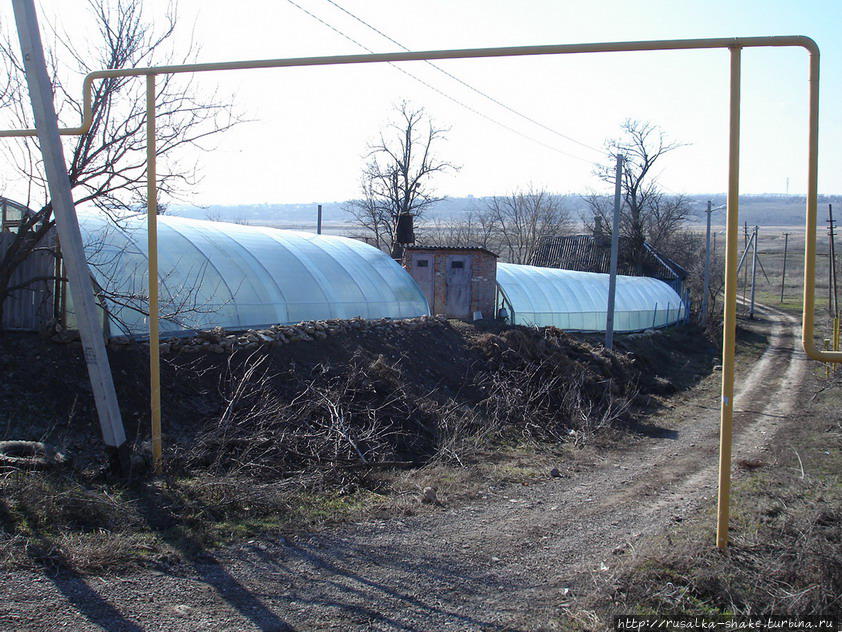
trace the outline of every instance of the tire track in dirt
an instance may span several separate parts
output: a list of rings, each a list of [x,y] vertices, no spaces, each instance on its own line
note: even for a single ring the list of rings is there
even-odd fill
[[[393,630],[516,630],[507,624],[537,611],[551,611],[570,596],[587,589],[600,570],[614,563],[617,553],[631,549],[641,535],[663,531],[688,512],[715,501],[719,419],[718,397],[690,393],[659,420],[674,419],[659,437],[648,437],[623,450],[606,451],[603,463],[564,480],[507,489],[480,502],[408,518],[369,522],[310,537],[270,542],[255,542],[226,552],[180,576],[141,573],[116,581],[102,581],[83,586],[97,596],[95,602],[81,609],[67,589],[34,574],[19,574],[12,591],[4,579],[0,584],[3,599],[56,613],[50,624],[63,623],[75,630]],[[737,382],[734,459],[755,458],[778,426],[792,416],[806,373],[806,359],[799,350],[796,319],[770,308],[762,308],[762,326],[770,332],[769,347]],[[26,630],[49,630],[50,626],[27,625]]]
[[[553,521],[550,526],[562,529],[560,537],[553,538],[549,547],[550,555],[565,572],[559,573],[553,586],[556,595],[563,595],[566,588],[575,591],[588,583],[594,575],[613,563],[612,554],[632,549],[639,536],[664,530],[703,503],[715,504],[718,449],[719,413],[718,398],[703,408],[678,407],[688,411],[673,441],[664,441],[622,454],[596,472],[589,472],[579,484],[554,499],[559,509],[575,512],[575,517],[563,522]],[[806,357],[799,349],[800,332],[796,328],[794,318],[771,308],[762,307],[762,312],[769,318],[770,332],[769,346],[747,374],[742,376],[735,401],[733,462],[757,457],[764,444],[793,411],[803,385],[807,367]],[[618,470],[630,475],[617,477]]]

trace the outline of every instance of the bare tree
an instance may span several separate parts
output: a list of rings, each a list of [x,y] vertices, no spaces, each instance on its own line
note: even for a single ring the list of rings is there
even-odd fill
[[[396,232],[396,220],[393,224],[391,215],[386,206],[382,204],[373,193],[371,185],[364,174],[361,180],[361,188],[364,196],[360,199],[347,202],[343,208],[352,216],[354,226],[362,231],[362,235],[354,235],[372,244],[379,249],[385,249],[391,252]]]
[[[668,141],[663,130],[655,124],[628,119],[622,125],[623,135],[606,143],[607,150],[612,158],[611,163],[598,166],[595,173],[601,180],[613,184],[615,176],[615,163],[618,155],[624,155],[624,167],[622,181],[623,206],[621,213],[621,234],[628,239],[630,246],[629,259],[639,268],[642,264],[645,254],[643,243],[647,241],[657,247],[663,246],[682,226],[689,212],[689,204],[683,196],[669,196],[664,193],[658,183],[654,167],[661,157],[683,145],[679,143]],[[590,216],[583,219],[592,229],[598,218],[604,226],[611,226],[613,215],[613,203],[609,196],[590,195],[584,198]]]
[[[500,254],[509,262],[530,265],[541,240],[547,237],[564,234],[570,231],[572,227],[570,214],[558,197],[544,190],[531,187],[525,191],[516,192],[504,197],[493,197],[488,202],[486,211],[493,222],[495,235],[501,249]]]
[[[486,209],[471,209],[462,217],[446,219],[437,218],[423,227],[420,240],[426,245],[460,247],[480,247],[491,249],[496,248],[496,242],[499,231],[492,214]]]
[[[146,137],[145,88],[142,80],[133,76],[102,79],[93,84],[91,128],[84,136],[65,138],[65,153],[68,158],[68,173],[76,204],[92,204],[113,215],[145,206]],[[190,62],[198,52],[193,44],[180,54],[174,40],[178,16],[172,6],[162,21],[155,25],[144,16],[142,0],[89,0],[89,5],[95,27],[83,34],[73,36],[51,24],[53,45],[47,52],[59,116],[79,120],[82,114],[82,100],[66,87],[90,71],[103,68],[115,69]],[[231,104],[214,96],[197,97],[190,78],[162,75],[158,81],[156,102],[158,173],[159,192],[163,198],[175,196],[181,188],[195,182],[195,167],[178,161],[181,148],[204,149],[202,141],[237,124]],[[12,244],[0,258],[0,319],[2,323],[2,306],[10,292],[10,279],[16,270],[54,226],[52,208],[36,138],[25,138],[0,144],[12,178],[26,183],[26,204],[37,210],[23,220]],[[22,89],[23,63],[7,32],[0,39],[0,58],[13,89],[0,94],[7,101],[0,122],[5,127],[32,127],[31,109]]]
[[[380,133],[379,140],[369,146],[361,181],[362,199],[349,202],[345,208],[352,216],[355,224],[371,237],[377,246],[392,252],[396,243],[398,218],[402,215],[410,215],[419,220],[429,206],[443,199],[435,195],[431,182],[435,175],[458,169],[453,164],[436,158],[436,147],[446,138],[447,129],[436,126],[423,109],[403,101],[396,106],[396,120],[388,125],[385,132]]]

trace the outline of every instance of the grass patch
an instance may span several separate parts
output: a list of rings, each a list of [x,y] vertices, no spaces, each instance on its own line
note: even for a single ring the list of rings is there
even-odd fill
[[[842,477],[842,428],[836,412],[842,404],[842,389],[837,388],[823,392],[799,422],[779,433],[768,456],[737,468],[743,472],[733,483],[730,546],[725,554],[715,548],[715,516],[713,506],[691,518],[666,535],[645,542],[608,577],[603,579],[597,591],[578,605],[579,610],[565,614],[562,621],[580,629],[605,629],[615,613],[707,615],[765,615],[776,614],[825,615],[842,611]],[[580,624],[591,614],[593,619],[587,627]]]
[[[380,494],[360,487],[345,490],[328,486],[318,477],[303,476],[282,482],[258,484],[249,479],[202,477],[140,482],[128,487],[93,481],[84,482],[73,476],[45,473],[14,472],[0,479],[0,565],[7,568],[66,567],[85,572],[115,571],[138,565],[165,565],[177,558],[189,557],[211,547],[261,534],[317,528],[366,514],[384,502]]]
[[[118,572],[134,567],[166,567],[219,546],[258,537],[316,531],[338,523],[435,511],[438,505],[470,501],[510,485],[528,485],[547,477],[552,466],[571,467],[576,457],[575,448],[552,450],[523,445],[494,451],[476,452],[463,464],[436,461],[420,468],[368,470],[344,481],[315,470],[279,481],[259,481],[243,476],[197,476],[144,480],[128,485],[54,472],[12,472],[0,478],[0,567],[8,569],[67,568],[86,573]],[[422,504],[422,493],[427,486],[437,490],[436,504]]]

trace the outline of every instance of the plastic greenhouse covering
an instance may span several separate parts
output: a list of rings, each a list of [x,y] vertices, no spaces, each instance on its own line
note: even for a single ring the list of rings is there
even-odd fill
[[[604,331],[606,327],[609,280],[609,274],[585,272],[502,263],[497,264],[497,285],[511,306],[513,323],[531,326],[554,326],[562,329],[585,331]],[[635,331],[672,324],[684,318],[686,309],[679,295],[667,284],[655,278],[617,275],[614,327],[615,331]]]
[[[360,241],[339,237],[162,215],[158,219],[161,334],[219,327],[237,330],[318,319],[375,318],[407,318],[430,314],[427,302],[413,278],[385,253]],[[147,235],[145,215],[113,220],[101,213],[87,212],[78,216],[92,275],[104,292],[111,334],[145,335],[147,331]]]

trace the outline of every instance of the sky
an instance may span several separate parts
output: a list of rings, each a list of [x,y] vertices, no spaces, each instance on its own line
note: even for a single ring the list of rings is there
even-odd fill
[[[345,200],[359,196],[359,182],[367,147],[394,115],[394,105],[402,99],[423,108],[438,125],[450,129],[436,150],[439,157],[460,167],[433,182],[437,193],[451,196],[504,194],[533,185],[560,193],[606,192],[608,186],[593,175],[595,163],[605,162],[604,141],[616,137],[625,118],[644,120],[661,126],[668,138],[684,144],[659,162],[658,179],[669,193],[723,193],[727,184],[728,52],[704,51],[614,53],[435,62],[471,88],[418,61],[399,65],[414,78],[387,64],[376,65],[239,71],[200,74],[195,84],[200,91],[232,98],[236,112],[249,121],[214,139],[209,150],[186,157],[196,163],[203,178],[183,195],[195,204],[313,203]],[[400,50],[386,36],[413,50],[633,40],[802,34],[814,38],[822,50],[819,193],[842,193],[842,29],[842,1],[718,0],[602,0],[589,2],[556,0],[293,0],[181,0],[177,36],[187,43],[191,37],[200,45],[197,62],[365,53],[357,43],[377,53]],[[800,48],[743,50],[741,192],[803,194],[806,189],[807,53]],[[42,15],[82,34],[93,24],[82,0],[42,3]],[[147,17],[160,25],[168,3],[158,0],[144,0]],[[0,9],[1,28],[14,28],[10,8],[5,2]]]

